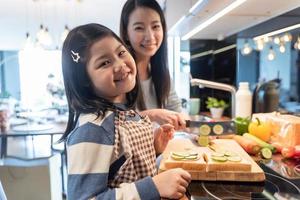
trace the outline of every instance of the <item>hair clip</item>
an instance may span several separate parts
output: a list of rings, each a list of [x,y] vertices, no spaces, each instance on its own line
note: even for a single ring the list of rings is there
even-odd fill
[[[74,62],[78,63],[80,58],[78,51],[76,54],[72,49],[71,51],[71,56]]]

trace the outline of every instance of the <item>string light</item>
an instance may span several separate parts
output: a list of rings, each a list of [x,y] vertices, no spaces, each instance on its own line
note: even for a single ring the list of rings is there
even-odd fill
[[[61,35],[61,41],[63,42],[67,36],[70,30],[69,29],[67,25],[65,25],[65,28]]]
[[[282,53],[284,53],[286,49],[285,46],[286,45],[282,42],[281,42],[279,47],[279,51]]]
[[[275,44],[278,44],[276,45],[280,44],[280,40],[279,36],[274,37],[274,40],[273,40]]]
[[[268,60],[272,61],[273,60],[275,59],[275,53],[272,46],[270,46],[269,52],[267,56]]]
[[[242,55],[247,55],[251,53],[252,51],[252,49],[248,42],[248,41],[246,38],[244,45],[244,46],[241,51]]]
[[[287,33],[282,36],[282,40],[286,42],[290,42],[292,39],[292,37],[290,33]]]
[[[256,46],[257,50],[262,51],[264,47],[264,41],[260,39],[261,40],[256,40]]]
[[[295,44],[294,43],[294,47],[296,50],[300,50],[300,38],[299,35]]]

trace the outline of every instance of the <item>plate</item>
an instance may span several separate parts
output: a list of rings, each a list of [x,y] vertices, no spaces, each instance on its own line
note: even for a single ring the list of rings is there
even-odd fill
[[[17,118],[10,118],[9,121],[10,125],[13,126],[22,125],[27,123],[27,119]]]
[[[39,131],[42,131],[49,130],[53,128],[53,125],[39,124],[27,124],[25,125],[19,125],[12,128],[13,131],[20,132]]]

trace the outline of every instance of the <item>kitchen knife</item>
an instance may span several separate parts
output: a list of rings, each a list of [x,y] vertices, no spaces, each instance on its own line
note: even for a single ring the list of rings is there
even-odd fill
[[[200,135],[205,135],[210,136],[217,135],[234,134],[236,133],[236,129],[234,121],[219,121],[215,122],[199,121],[186,120],[186,127],[189,128],[193,128],[193,129],[197,128],[198,130],[197,132],[193,131],[192,133],[194,133]]]

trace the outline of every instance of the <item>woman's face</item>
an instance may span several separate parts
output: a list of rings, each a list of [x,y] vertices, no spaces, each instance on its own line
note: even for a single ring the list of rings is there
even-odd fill
[[[137,58],[142,57],[151,57],[156,53],[160,46],[164,37],[163,32],[163,28],[161,22],[160,16],[155,10],[148,8],[143,7],[139,7],[130,14],[129,19],[128,28],[127,26],[128,39],[130,43],[136,54]]]
[[[136,66],[133,58],[124,46],[117,40],[113,36],[108,36],[96,42],[91,46],[90,51],[90,58],[87,64],[87,72],[90,78],[93,85],[95,91],[97,95],[106,99],[114,103],[125,103],[126,97],[126,93],[130,92],[134,87],[136,83]]]

